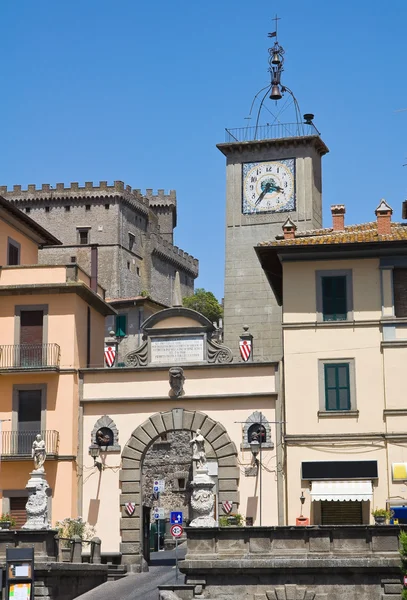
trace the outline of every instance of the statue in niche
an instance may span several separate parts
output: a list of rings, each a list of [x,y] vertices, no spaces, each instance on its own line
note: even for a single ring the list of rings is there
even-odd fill
[[[45,442],[40,434],[37,434],[35,439],[32,445],[32,456],[34,463],[34,470],[38,472],[43,472],[44,468],[43,466],[45,462],[46,458],[46,449]]]
[[[177,397],[181,396],[183,393],[183,387],[185,379],[184,373],[182,367],[171,367],[169,370],[169,381],[171,389],[170,395]]]
[[[196,463],[197,470],[205,470],[207,461],[206,457],[205,448],[205,439],[202,435],[200,429],[197,429],[196,433],[190,442],[192,446],[192,451],[193,453],[192,460],[197,462]]]

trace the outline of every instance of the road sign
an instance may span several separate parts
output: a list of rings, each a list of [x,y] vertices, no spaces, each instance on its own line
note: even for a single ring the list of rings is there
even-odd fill
[[[183,527],[180,525],[172,525],[170,529],[170,532],[173,537],[177,538],[181,537],[181,536],[183,532]]]
[[[174,511],[170,513],[170,523],[173,524],[182,524],[183,520],[183,513],[180,511]]]
[[[154,510],[154,517],[156,520],[159,519],[164,519],[165,517],[165,509],[156,507]]]
[[[156,494],[158,492],[160,493],[164,492],[165,488],[165,480],[161,479],[162,480],[154,480],[153,486],[153,490]]]

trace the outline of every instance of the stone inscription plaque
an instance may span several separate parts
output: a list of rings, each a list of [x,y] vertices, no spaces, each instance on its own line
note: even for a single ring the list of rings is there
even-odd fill
[[[161,364],[174,364],[196,362],[200,362],[204,360],[204,338],[199,335],[194,336],[176,337],[169,337],[151,338],[151,358],[150,363]]]

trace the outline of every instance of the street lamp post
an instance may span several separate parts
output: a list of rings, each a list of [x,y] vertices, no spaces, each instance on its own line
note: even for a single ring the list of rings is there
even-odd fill
[[[255,432],[251,435],[250,446],[253,457],[254,464],[257,465],[259,472],[259,513],[260,527],[262,524],[262,473],[261,450],[261,429],[260,432],[260,436]],[[259,458],[256,457],[259,456]]]

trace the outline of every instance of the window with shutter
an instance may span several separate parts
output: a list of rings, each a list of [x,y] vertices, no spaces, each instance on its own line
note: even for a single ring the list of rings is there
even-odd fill
[[[19,265],[20,263],[20,244],[9,238],[8,243],[8,249],[7,264],[11,266],[14,265]]]
[[[336,364],[325,364],[324,367],[325,393],[325,408],[327,411],[334,410],[351,410],[349,363],[338,363]]]
[[[122,337],[126,336],[127,332],[127,315],[121,314],[123,315],[118,315],[116,318],[116,336],[118,337]]]
[[[326,276],[322,277],[322,303],[323,321],[333,321],[346,320],[348,311],[347,302],[347,287],[346,276]]]

